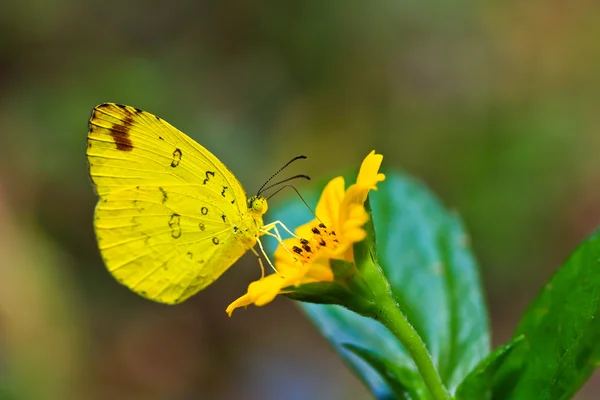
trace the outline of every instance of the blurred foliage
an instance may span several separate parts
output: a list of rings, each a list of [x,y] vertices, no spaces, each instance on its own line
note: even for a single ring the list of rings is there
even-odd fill
[[[600,84],[599,9],[592,0],[514,2],[462,0],[454,3],[378,0],[373,2],[304,0],[253,2],[240,0],[163,2],[71,0],[1,1],[0,7],[0,365],[2,390],[44,399],[89,398],[277,398],[293,392],[301,399],[366,398],[366,393],[287,299],[265,309],[250,309],[227,320],[224,309],[259,272],[254,258],[245,258],[212,287],[175,309],[141,300],[113,281],[99,259],[91,224],[95,199],[87,174],[85,154],[86,123],[92,106],[108,101],[130,104],[160,115],[207,147],[227,164],[251,193],[280,165],[296,153],[310,156],[301,172],[327,177],[355,163],[373,147],[385,155],[384,164],[397,166],[424,180],[448,206],[459,211],[472,235],[474,250],[481,263],[492,313],[494,343],[506,342],[528,302],[579,241],[595,228],[600,218],[598,165]],[[593,380],[579,398],[596,398],[598,382]]]

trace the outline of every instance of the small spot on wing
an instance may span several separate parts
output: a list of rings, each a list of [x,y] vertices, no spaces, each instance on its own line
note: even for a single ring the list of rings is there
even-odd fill
[[[176,148],[173,153],[173,158],[170,166],[174,168],[178,166],[181,160],[182,156],[182,151],[178,148]]]
[[[203,184],[205,184],[209,181],[211,176],[213,177],[215,176],[215,172],[213,171],[206,171],[205,175],[206,177],[203,182]]]
[[[162,198],[161,203],[164,204],[165,204],[168,199],[168,195],[164,188],[160,187],[159,186],[159,191],[161,192],[163,197]]]
[[[178,238],[181,236],[180,215],[175,213],[174,214],[173,213],[169,222],[169,226],[171,227],[171,234],[173,238]]]

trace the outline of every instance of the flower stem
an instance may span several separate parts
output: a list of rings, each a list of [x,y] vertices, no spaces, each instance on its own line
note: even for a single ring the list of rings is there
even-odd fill
[[[416,365],[424,381],[434,400],[447,400],[451,399],[443,384],[423,341],[416,331],[408,321],[404,314],[400,310],[396,302],[390,294],[378,299],[381,313],[380,320],[400,341],[408,351]]]

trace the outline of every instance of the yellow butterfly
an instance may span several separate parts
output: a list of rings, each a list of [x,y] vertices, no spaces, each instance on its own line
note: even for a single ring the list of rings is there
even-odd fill
[[[281,240],[277,225],[290,232],[279,220],[264,226],[262,217],[268,208],[267,199],[259,195],[248,198],[240,183],[224,164],[206,149],[164,120],[152,114],[130,106],[107,103],[96,106],[93,110],[89,122],[87,153],[91,177],[99,197],[95,212],[95,230],[99,248],[108,269],[116,279],[135,292],[151,300],[171,304],[183,301],[212,283],[249,249],[258,255],[253,247],[257,243],[265,255],[259,236],[268,235]]]

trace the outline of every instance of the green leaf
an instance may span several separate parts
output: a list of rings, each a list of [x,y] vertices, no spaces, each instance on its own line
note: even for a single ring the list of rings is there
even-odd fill
[[[529,399],[533,398],[542,400],[565,399],[569,398],[580,388],[600,362],[600,233],[596,232],[583,243],[556,273],[529,307],[519,324],[515,335],[524,335],[528,345],[527,351],[509,356],[506,364],[511,367],[519,366],[521,372],[514,374],[512,384],[494,388],[494,395],[498,397],[511,395],[510,399]]]
[[[412,368],[408,368],[394,364],[393,362],[377,353],[352,344],[342,344],[344,348],[349,350],[361,358],[376,370],[394,393],[394,399],[402,400],[419,399],[430,399],[428,389],[424,386],[419,386],[419,379],[418,375]]]
[[[446,211],[427,189],[404,174],[390,173],[376,192],[371,192],[370,199],[377,238],[377,250],[378,262],[389,282],[394,296],[403,311],[424,340],[447,388],[452,392],[471,370],[489,351],[489,338],[486,312],[476,265],[470,251],[468,238],[458,217]],[[332,345],[378,397],[377,393],[394,393],[394,391],[369,363],[346,350],[348,345],[354,345],[378,355],[379,359],[395,364],[399,368],[416,370],[406,351],[394,336],[376,321],[359,316],[341,307],[326,305],[301,304],[301,306]],[[281,220],[291,227],[298,226],[314,218],[300,201],[294,199],[278,209],[273,217]],[[323,186],[304,197],[314,206]],[[423,385],[419,377],[408,390],[416,390]]]
[[[397,385],[406,387],[407,391],[416,390],[425,386],[422,380],[417,374],[412,362],[399,342],[384,326],[369,318],[361,316],[340,306],[300,303],[303,310],[348,365],[366,385],[377,399],[396,399],[395,389],[387,383],[383,376],[379,374],[377,366],[370,365],[369,361],[349,350],[352,346],[359,347],[378,355],[389,363],[414,372],[414,382],[397,378]]]
[[[490,389],[495,386],[499,386],[505,376],[500,370],[505,364],[506,359],[516,349],[520,348],[525,342],[523,336],[518,336],[506,344],[497,348],[477,365],[459,386],[456,392],[456,400],[488,399],[491,394]]]

